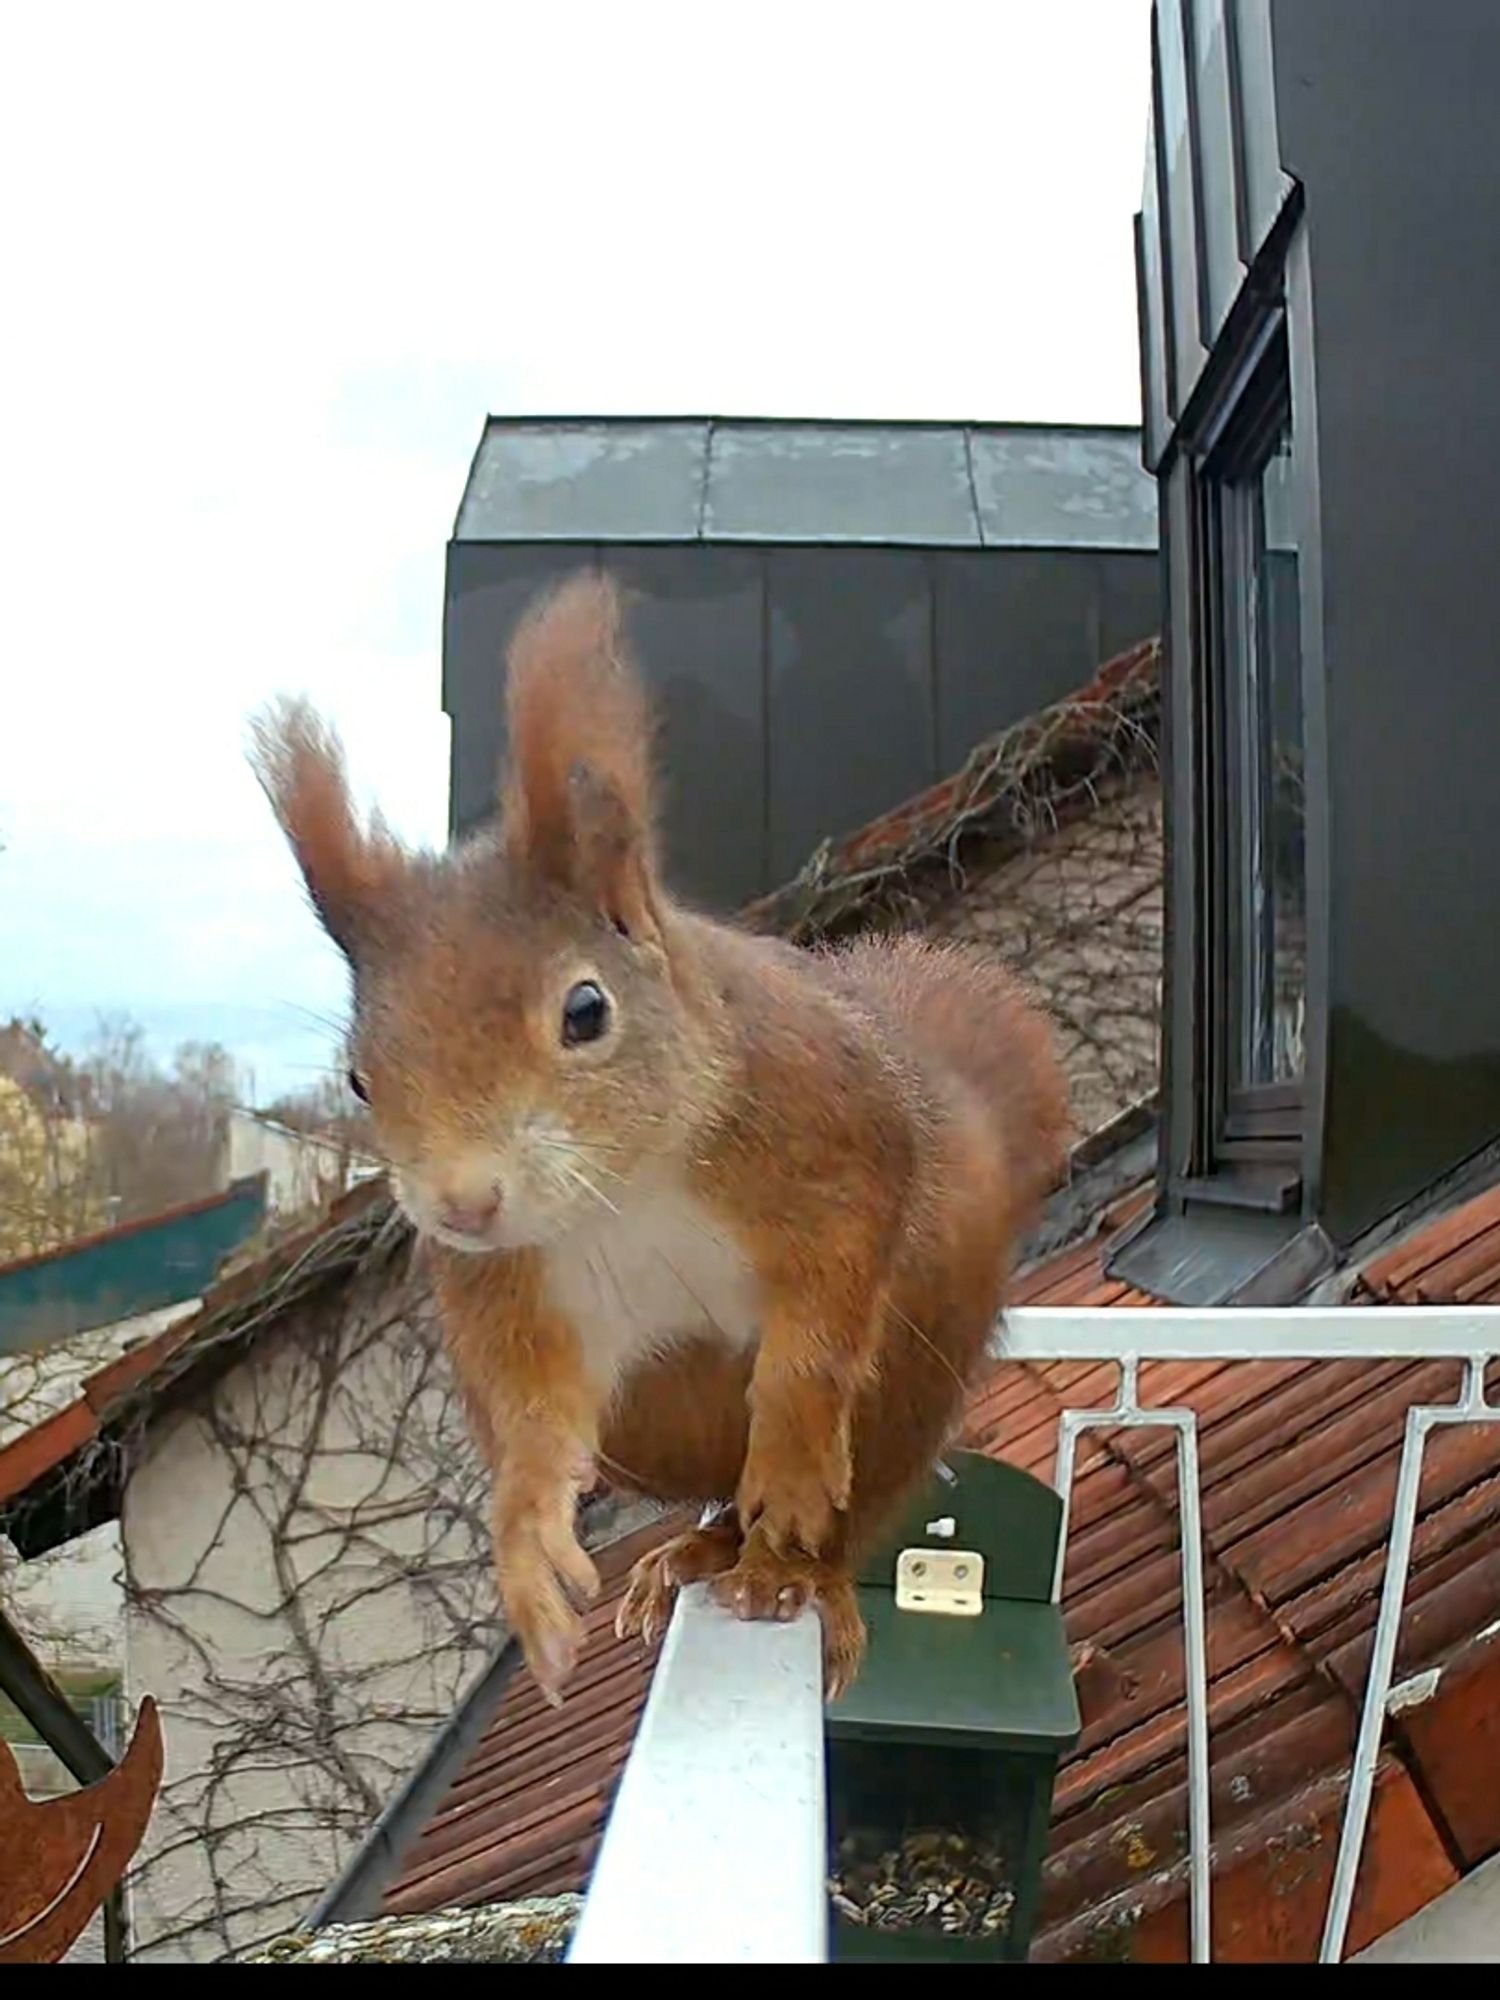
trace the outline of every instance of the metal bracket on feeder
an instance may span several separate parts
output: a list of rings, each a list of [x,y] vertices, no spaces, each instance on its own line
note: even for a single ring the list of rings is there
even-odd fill
[[[902,1550],[896,1559],[895,1600],[897,1610],[957,1617],[978,1617],[983,1611],[984,1557],[975,1551],[913,1547]]]

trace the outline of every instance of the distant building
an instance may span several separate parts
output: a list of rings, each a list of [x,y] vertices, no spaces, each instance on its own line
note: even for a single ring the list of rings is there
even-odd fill
[[[266,1212],[263,1179],[239,1182],[221,1194],[85,1238],[44,1254],[0,1265],[0,1447],[18,1441],[23,1453],[79,1431],[79,1411],[105,1405],[120,1366],[129,1374],[132,1353],[193,1312],[229,1256],[259,1232]],[[0,1596],[44,1664],[83,1710],[96,1734],[112,1751],[124,1651],[124,1614],[118,1522],[102,1517],[77,1538],[34,1563],[17,1563],[0,1539]],[[68,1788],[61,1769],[0,1700],[0,1732],[13,1739],[31,1794]]]
[[[677,891],[723,913],[780,886],[823,839],[842,836],[945,777],[978,741],[1083,687],[1102,662],[1160,631],[1156,499],[1134,428],[1070,425],[627,419],[491,419],[478,446],[447,553],[442,698],[452,722],[451,823],[463,833],[490,815],[503,740],[502,661],[514,626],[533,596],[581,566],[603,566],[627,588],[633,639],[662,714],[667,878]]]
[[[321,1208],[362,1178],[381,1170],[378,1162],[358,1152],[334,1136],[296,1130],[260,1113],[237,1107],[229,1112],[225,1125],[223,1175],[230,1184],[249,1175],[266,1175],[268,1212],[274,1217],[287,1218]]]

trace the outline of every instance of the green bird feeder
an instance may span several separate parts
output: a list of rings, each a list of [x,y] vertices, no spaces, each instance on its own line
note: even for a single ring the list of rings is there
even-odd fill
[[[827,1708],[825,1728],[830,1847],[830,1951],[834,1961],[1017,1961],[1026,1959],[1034,1932],[1056,1769],[1082,1729],[1062,1618],[1050,1595],[1063,1509],[1057,1493],[1027,1473],[971,1452],[954,1452],[859,1573],[858,1594],[870,1637],[866,1662],[853,1686]]]

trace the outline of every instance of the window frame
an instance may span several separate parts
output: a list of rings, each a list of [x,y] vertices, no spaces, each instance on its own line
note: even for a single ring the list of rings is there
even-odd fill
[[[1298,1203],[1308,1110],[1306,1065],[1299,1079],[1248,1086],[1236,1076],[1236,1053],[1243,1021],[1244,912],[1242,898],[1244,848],[1249,814],[1243,729],[1245,654],[1245,578],[1254,572],[1244,552],[1244,493],[1270,462],[1276,440],[1293,415],[1289,343],[1284,310],[1278,307],[1263,325],[1193,458],[1194,586],[1199,668],[1196,761],[1199,854],[1196,935],[1199,1042],[1195,1173],[1181,1191],[1284,1212]]]

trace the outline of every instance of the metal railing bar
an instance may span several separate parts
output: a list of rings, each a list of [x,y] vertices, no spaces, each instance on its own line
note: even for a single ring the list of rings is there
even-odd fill
[[[1211,1961],[1211,1845],[1206,1614],[1196,1419],[1191,1410],[1172,1414],[1184,1418],[1177,1428],[1179,1505],[1182,1527],[1182,1556],[1186,1685],[1189,1691],[1188,1705],[1189,1842],[1191,1862],[1191,1949],[1194,1963]]]
[[[1464,1386],[1455,1404],[1408,1409],[1379,1613],[1320,1953],[1322,1963],[1342,1958],[1368,1824],[1413,1549],[1426,1439],[1439,1426],[1500,1422],[1500,1409],[1485,1399],[1485,1371],[1500,1355],[1500,1307],[1345,1307],[1330,1308],[1019,1308],[1005,1314],[991,1348],[999,1359],[1027,1362],[1116,1362],[1121,1372],[1116,1403],[1109,1409],[1062,1410],[1054,1481],[1064,1503],[1053,1582],[1053,1600],[1061,1602],[1079,1435],[1090,1429],[1165,1427],[1175,1430],[1181,1530],[1189,1791],[1189,1840],[1192,1958],[1201,1963],[1211,1958],[1211,1859],[1206,1622],[1197,1421],[1193,1411],[1140,1404],[1139,1373],[1142,1362],[1418,1360],[1451,1359],[1464,1363]]]
[[[1009,1310],[996,1330],[991,1352],[1000,1359],[1034,1362],[1119,1360],[1129,1354],[1140,1362],[1309,1361],[1470,1359],[1478,1351],[1500,1352],[1500,1307],[1345,1307],[1327,1308],[1253,1308],[1026,1307]]]
[[[647,1964],[818,1963],[827,1959],[827,1868],[820,1619],[811,1609],[789,1623],[742,1623],[711,1603],[702,1584],[683,1589],[674,1611],[568,1959],[571,1964]]]

